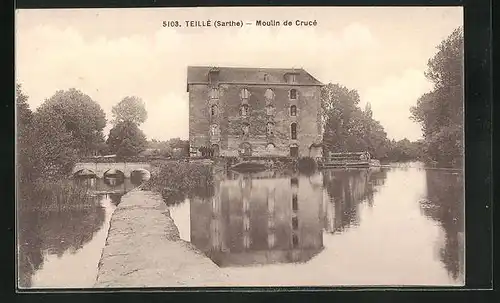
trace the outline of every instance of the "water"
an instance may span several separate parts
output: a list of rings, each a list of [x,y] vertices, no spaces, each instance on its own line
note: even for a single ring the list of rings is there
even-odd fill
[[[464,285],[464,221],[463,176],[456,172],[441,170],[427,170],[416,164],[392,168],[361,170],[326,170],[310,175],[288,175],[276,172],[254,174],[220,173],[215,176],[214,194],[210,197],[194,197],[171,207],[171,215],[179,229],[181,238],[191,242],[231,277],[232,286],[291,286],[446,285]]]
[[[126,179],[118,177],[109,177],[104,179],[91,178],[87,179],[79,179],[72,181],[90,189],[93,193],[92,202],[84,208],[45,211],[33,210],[26,210],[19,212],[18,218],[19,234],[19,260],[18,275],[20,288],[86,288],[93,287],[97,276],[98,265],[108,232],[111,216],[116,207],[120,202],[121,196],[141,183],[141,178]]]

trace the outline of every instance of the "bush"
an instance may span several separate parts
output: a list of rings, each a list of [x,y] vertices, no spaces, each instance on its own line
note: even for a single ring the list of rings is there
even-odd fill
[[[299,172],[307,174],[313,173],[316,171],[317,167],[317,165],[316,160],[310,157],[304,157],[299,159],[298,160],[296,166]]]
[[[213,182],[212,166],[206,164],[194,162],[171,162],[158,163],[157,172],[152,175],[150,180],[144,184],[143,188],[161,193],[165,201],[169,205],[179,203],[183,201],[186,197],[194,196],[209,197],[213,192],[212,186]]]
[[[20,184],[20,190],[19,209],[53,210],[74,209],[84,208],[94,206],[94,199],[89,193],[89,189],[74,183],[62,180],[52,182],[47,182],[41,181],[30,184]]]

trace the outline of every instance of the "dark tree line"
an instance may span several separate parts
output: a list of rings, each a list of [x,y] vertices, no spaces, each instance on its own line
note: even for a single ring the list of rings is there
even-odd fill
[[[358,92],[338,84],[329,84],[322,88],[322,105],[324,130],[323,139],[324,152],[368,151],[376,159],[390,161],[400,161],[421,160],[435,165],[461,167],[463,159],[463,34],[462,28],[458,28],[437,47],[438,51],[435,56],[428,61],[428,68],[425,74],[428,79],[434,83],[434,87],[432,91],[425,94],[418,99],[416,106],[411,108],[411,118],[421,125],[424,139],[412,142],[407,139],[397,141],[388,139],[384,128],[377,120],[373,119],[369,102],[363,111],[359,106],[360,100]]]
[[[380,160],[395,161],[407,161],[419,159],[421,151],[420,142],[410,142],[407,138],[399,141],[389,140],[383,126],[373,116],[370,103],[367,103],[364,110],[359,107],[360,99],[358,92],[338,84],[329,83],[322,90],[322,107],[324,127],[323,140],[324,152],[355,152],[368,151],[375,158]]]
[[[435,56],[428,61],[427,78],[435,84],[433,89],[419,98],[416,105],[411,110],[411,118],[421,125],[424,136],[424,144],[426,160],[441,166],[461,167],[463,159],[463,140],[464,124],[463,120],[464,108],[463,81],[464,81],[463,57],[463,30],[460,26],[437,47],[438,51]]]
[[[105,143],[103,130],[106,124],[105,114],[99,104],[80,91],[75,89],[57,91],[53,96],[43,102],[35,111],[31,110],[28,104],[28,97],[22,90],[21,86],[17,84],[16,89],[17,123],[16,129],[17,135],[17,171],[20,183],[30,185],[42,179],[47,180],[58,179],[70,172],[75,162],[80,158],[101,154],[114,153],[120,156],[135,156],[146,148],[146,138],[143,132],[137,127],[148,117],[143,102],[139,98],[133,97],[124,98],[113,110],[114,126]]]

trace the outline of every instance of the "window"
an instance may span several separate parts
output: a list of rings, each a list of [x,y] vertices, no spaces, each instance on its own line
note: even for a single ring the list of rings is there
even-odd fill
[[[268,234],[268,246],[269,248],[273,248],[275,244],[275,235],[273,234]]]
[[[295,192],[292,196],[292,207],[293,211],[297,211],[298,209],[298,198],[296,193]]]
[[[248,89],[245,88],[241,90],[241,97],[244,101],[245,100],[249,98],[249,93]]]
[[[297,125],[296,123],[292,123],[290,128],[291,130],[291,139],[296,140],[297,138]]]
[[[212,147],[212,156],[217,157],[219,156],[219,145],[215,144],[213,144]]]
[[[274,218],[272,217],[268,217],[268,229],[273,229],[275,226]]]
[[[294,100],[297,99],[297,93],[296,89],[291,89],[289,93],[290,99]]]
[[[240,150],[240,154],[244,155],[245,156],[251,156],[252,154],[252,148],[250,144],[251,143],[245,142],[241,144],[239,148]]]
[[[248,114],[249,109],[248,105],[245,104],[241,106],[240,110],[241,116],[246,117],[244,116],[248,116]]]
[[[210,95],[211,99],[218,99],[219,97],[219,92],[218,88],[212,88],[210,92]]]
[[[245,234],[243,238],[243,243],[245,248],[249,248],[250,246],[250,238],[248,234]]]
[[[248,231],[250,228],[250,221],[248,216],[244,216],[243,220],[243,224],[244,230]]]
[[[243,124],[242,128],[243,134],[244,135],[248,135],[249,133],[249,124]]]
[[[290,149],[290,156],[293,157],[298,157],[298,147],[296,146],[291,146]]]
[[[269,152],[273,152],[275,149],[275,145],[273,143],[269,143],[266,147],[267,151]]]
[[[296,177],[294,177],[290,179],[291,186],[298,186],[298,178]]]
[[[269,104],[266,108],[266,114],[268,115],[272,115],[270,116],[274,115],[274,107],[270,105]]]
[[[273,135],[274,133],[274,124],[272,122],[268,122],[267,125],[267,134],[269,135]]]
[[[265,93],[265,97],[268,104],[273,100],[274,100],[275,95],[272,89],[267,89]]]
[[[296,116],[297,114],[297,107],[294,105],[293,104],[290,108],[290,115],[292,116]]]
[[[297,230],[298,228],[298,219],[297,217],[293,217],[292,220],[292,226],[293,230]]]
[[[217,105],[212,105],[211,108],[210,113],[211,111],[211,116],[216,116],[217,114]]]
[[[299,242],[298,235],[294,234],[293,233],[292,239],[292,243],[294,248],[296,248],[298,246]]]
[[[220,134],[220,130],[218,126],[219,125],[214,124],[212,125],[211,126],[211,134],[212,136],[216,136]]]
[[[268,74],[264,74],[264,81],[268,81],[269,79],[269,75]]]

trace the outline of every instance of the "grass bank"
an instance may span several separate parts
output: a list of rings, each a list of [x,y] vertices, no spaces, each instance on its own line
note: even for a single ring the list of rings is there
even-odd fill
[[[88,188],[71,182],[67,180],[60,180],[56,181],[39,181],[29,184],[19,183],[18,210],[58,211],[57,210],[90,208],[95,206],[95,199],[91,196]]]

